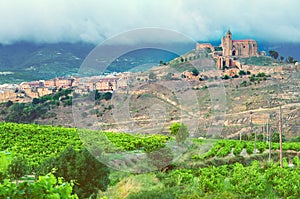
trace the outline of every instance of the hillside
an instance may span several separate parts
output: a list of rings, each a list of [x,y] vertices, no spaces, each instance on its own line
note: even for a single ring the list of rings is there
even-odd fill
[[[147,71],[132,73],[128,76],[129,86],[113,93],[112,100],[101,100],[93,105],[90,101],[84,102],[87,108],[77,113],[69,106],[74,99],[66,97],[67,102],[53,103],[58,105],[33,105],[47,111],[43,116],[35,117],[32,122],[43,124],[60,125],[69,127],[79,125],[74,119],[82,123],[87,128],[98,128],[113,131],[125,130],[131,132],[166,133],[171,123],[178,121],[186,123],[192,129],[194,137],[209,136],[236,138],[242,135],[249,135],[254,132],[261,134],[267,134],[267,126],[272,133],[278,131],[279,117],[279,107],[282,106],[283,123],[284,133],[288,139],[299,135],[300,106],[299,101],[300,92],[298,84],[299,72],[294,66],[278,62],[274,65],[269,57],[256,58],[255,63],[265,63],[266,59],[271,63],[269,66],[243,65],[244,72],[248,70],[250,74],[239,74],[238,70],[234,69],[237,75],[224,80],[225,75],[229,74],[231,70],[216,70],[213,62],[206,53],[192,52],[175,59],[168,65],[159,66]],[[3,103],[0,120],[5,121],[8,113],[12,113],[13,106],[8,108]],[[198,67],[199,72],[198,76],[188,75],[195,67]],[[181,61],[182,57],[191,57],[190,61]]]
[[[93,45],[84,43],[78,43],[72,44],[68,43],[46,44],[37,44],[25,42],[15,43],[17,44],[5,45],[0,45],[0,72],[10,72],[13,74],[3,75],[0,76],[0,83],[19,83],[23,81],[30,81],[42,79],[47,79],[75,74],[86,55],[93,49]]]
[[[0,84],[9,83],[20,83],[24,81],[45,80],[53,78],[73,75],[77,75],[79,68],[83,61],[94,48],[95,45],[87,43],[66,43],[44,44],[38,44],[26,42],[20,42],[15,44],[5,45],[0,45]],[[140,71],[146,70],[161,62],[159,61],[166,62],[178,56],[173,53],[157,49],[150,49],[145,49],[135,50],[122,55],[112,63],[111,63],[106,72]]]

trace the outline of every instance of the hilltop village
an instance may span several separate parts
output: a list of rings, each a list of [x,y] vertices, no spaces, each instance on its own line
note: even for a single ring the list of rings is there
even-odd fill
[[[186,78],[194,80],[199,79],[205,79],[206,75],[213,77],[219,76],[238,77],[241,73],[248,72],[248,74],[257,74],[261,72],[266,73],[281,73],[290,72],[296,70],[300,70],[300,66],[297,62],[293,64],[276,63],[275,64],[276,60],[270,64],[274,67],[265,67],[265,62],[263,65],[247,64],[241,62],[241,59],[260,58],[261,60],[271,58],[267,56],[265,51],[258,52],[258,42],[252,39],[233,40],[232,32],[228,30],[221,40],[221,44],[218,46],[214,46],[210,43],[196,43],[195,49],[192,54],[191,52],[176,59],[181,59],[181,62],[189,61],[193,61],[193,57],[198,53],[204,50],[213,58],[216,68],[220,71],[214,71],[213,74],[209,72],[200,73],[196,75],[190,71],[185,71],[183,74]]]
[[[214,46],[209,43],[196,43],[195,49],[190,52],[175,59],[168,64],[172,65],[172,62],[184,63],[188,61],[191,62],[195,59],[197,52],[206,51],[213,58],[217,70],[204,72],[198,71],[196,75],[193,71],[186,70],[181,74],[172,74],[173,78],[182,78],[186,80],[205,80],[209,78],[224,77],[232,78],[249,74],[267,73],[277,73],[288,72],[300,69],[298,62],[292,65],[277,65],[272,68],[248,64],[243,64],[240,60],[241,58],[262,57],[267,57],[265,52],[258,52],[258,45],[256,41],[252,39],[234,40],[231,32],[229,29],[223,37],[222,37],[220,46]],[[31,102],[34,98],[38,98],[43,96],[52,94],[61,89],[71,89],[80,94],[86,94],[93,90],[97,90],[101,92],[112,92],[120,88],[126,88],[128,78],[132,75],[125,71],[124,73],[112,74],[107,76],[82,78],[74,77],[60,77],[48,80],[43,80],[28,82],[23,82],[20,84],[8,84],[0,85],[0,103],[9,101],[16,102]],[[163,78],[164,73],[161,72],[159,67],[155,67],[150,71],[158,71],[156,75],[157,78]],[[147,73],[138,73],[137,75],[139,80],[147,81],[148,77]]]
[[[43,80],[28,82],[23,82],[20,84],[8,84],[0,85],[0,102],[5,102],[9,101],[16,102],[31,102],[34,98],[38,98],[43,96],[52,94],[56,92],[61,89],[73,89],[76,93],[81,94],[86,94],[93,90],[97,90],[101,92],[112,92],[117,89],[121,87],[126,87],[126,76],[127,72],[122,74],[119,74],[107,76],[100,77],[94,76],[96,77],[78,78],[79,77],[58,78],[47,80]]]

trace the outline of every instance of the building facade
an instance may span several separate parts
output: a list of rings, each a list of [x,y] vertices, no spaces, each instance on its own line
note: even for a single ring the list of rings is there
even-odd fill
[[[258,55],[258,48],[257,43],[255,40],[251,39],[237,40],[233,40],[232,38],[232,34],[229,29],[226,34],[222,39],[222,41],[221,46],[223,50],[223,56],[243,57],[259,56]]]

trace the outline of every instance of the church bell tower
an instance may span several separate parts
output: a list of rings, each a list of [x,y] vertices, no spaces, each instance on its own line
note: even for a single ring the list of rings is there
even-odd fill
[[[232,34],[229,29],[226,34],[222,39],[223,57],[224,56],[232,56],[232,45],[233,47],[232,40]]]

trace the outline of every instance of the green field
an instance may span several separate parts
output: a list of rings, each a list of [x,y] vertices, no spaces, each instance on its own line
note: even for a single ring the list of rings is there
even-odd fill
[[[300,142],[283,142],[284,158],[283,169],[277,164],[279,143],[272,143],[272,159],[269,163],[267,156],[268,144],[260,141],[255,144],[257,151],[254,151],[254,141],[198,139],[191,138],[182,143],[176,143],[173,137],[162,135],[153,135],[149,136],[75,129],[76,128],[68,128],[28,124],[6,123],[0,123],[0,161],[0,198],[38,198],[37,193],[41,194],[40,190],[44,190],[43,197],[50,197],[50,193],[57,196],[53,198],[76,198],[76,194],[81,198],[89,198],[92,194],[92,198],[296,198],[300,198],[300,163],[299,156]],[[83,140],[93,138],[96,144],[103,145],[108,141],[113,146],[107,145],[101,147],[103,153],[119,152],[147,154],[158,169],[147,173],[134,174],[109,168],[99,162],[84,149]],[[12,166],[11,165],[19,156],[28,162],[29,168],[24,176],[17,178],[10,174]],[[166,167],[160,168],[160,158],[167,159],[175,155],[185,147],[179,161],[170,161]],[[63,188],[62,180],[58,177],[63,177],[68,186]],[[34,180],[26,180],[28,175],[36,175]],[[25,181],[16,185],[13,180],[20,180]],[[53,168],[57,170],[54,174],[48,174]],[[96,140],[96,135],[106,139]],[[72,183],[72,179],[79,183]],[[86,143],[88,148],[92,146]]]

